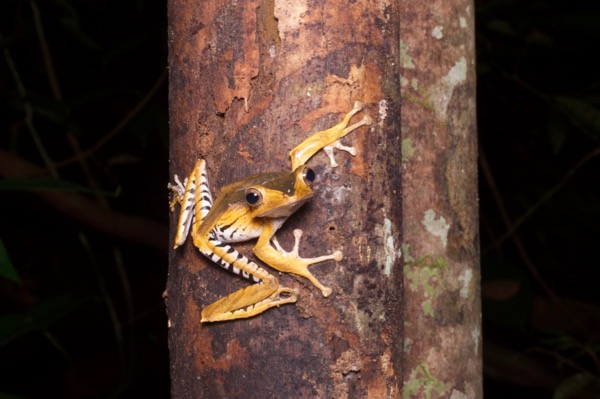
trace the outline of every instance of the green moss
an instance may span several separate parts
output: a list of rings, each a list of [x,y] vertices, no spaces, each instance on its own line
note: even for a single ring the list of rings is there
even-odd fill
[[[436,392],[440,395],[444,393],[446,389],[445,384],[433,376],[425,365],[420,365],[410,372],[409,380],[405,383],[403,391],[403,399],[418,398],[424,398],[428,399],[432,397],[432,392]]]
[[[411,140],[407,138],[407,139],[402,140],[401,150],[402,156],[402,162],[403,164],[409,161],[413,156],[416,150],[415,149],[412,145]]]

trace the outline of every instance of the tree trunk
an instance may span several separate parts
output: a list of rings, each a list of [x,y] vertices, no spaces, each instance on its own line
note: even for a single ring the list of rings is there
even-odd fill
[[[257,172],[290,170],[288,151],[313,133],[336,123],[360,99],[375,122],[370,127],[352,133],[344,140],[358,148],[358,156],[338,155],[341,166],[333,170],[322,153],[308,163],[319,175],[314,199],[288,220],[278,237],[286,249],[291,247],[291,231],[297,227],[305,231],[301,255],[312,256],[343,250],[344,260],[312,266],[312,272],[335,290],[329,299],[301,279],[278,274],[282,284],[299,288],[302,296],[296,305],[284,305],[250,319],[200,325],[201,308],[247,284],[210,263],[190,242],[171,254],[168,288],[168,302],[173,397],[244,398],[292,397],[359,398],[427,397],[466,398],[481,397],[481,346],[479,290],[474,92],[473,10],[471,2],[311,2],[250,1],[233,4],[224,0],[201,3],[170,0],[169,7],[170,29],[171,172],[185,176],[199,156],[207,160],[214,195],[226,184]],[[236,245],[237,249],[249,255],[252,245]],[[404,274],[399,260],[402,253],[407,266]],[[401,302],[403,283],[409,288]],[[400,91],[404,101],[400,120]]]
[[[297,1],[284,2],[271,0],[234,2],[223,0],[206,2],[171,0],[169,6],[171,137],[171,172],[183,178],[190,172],[197,157],[206,159],[214,197],[224,185],[258,172],[290,171],[288,152],[312,133],[336,124],[358,99],[364,102],[374,124],[351,133],[343,140],[359,150],[354,158],[345,153],[337,155],[340,166],[333,170],[324,154],[317,154],[308,164],[317,172],[316,193],[312,200],[288,220],[278,235],[281,244],[290,250],[292,228],[304,229],[301,256],[315,256],[343,250],[344,260],[313,265],[312,272],[335,291],[328,299],[305,280],[281,273],[278,277],[284,285],[299,288],[301,297],[297,304],[272,309],[253,318],[227,322],[200,324],[201,308],[247,284],[215,266],[198,252],[191,241],[171,253],[167,291],[173,398],[381,398],[401,396],[402,381],[402,269],[400,264],[401,166],[399,79],[399,19],[397,2]],[[239,251],[251,256],[251,245],[234,245]]]
[[[405,331],[404,388],[405,398],[482,398],[481,365],[480,291],[476,141],[475,96],[474,9],[471,0],[437,0],[432,2],[406,1],[400,5],[402,15],[400,55],[402,76],[403,218],[403,247],[405,298]]]

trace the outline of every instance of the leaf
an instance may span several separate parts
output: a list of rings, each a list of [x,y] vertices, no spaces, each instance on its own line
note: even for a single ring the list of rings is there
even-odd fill
[[[25,399],[25,397],[5,392],[0,392],[0,399]]]
[[[508,37],[514,38],[518,36],[514,29],[509,21],[501,19],[494,19],[487,22],[486,26],[490,31],[498,33]]]
[[[55,323],[61,320],[86,304],[89,298],[79,298],[72,294],[64,294],[46,299],[34,307],[24,312],[19,313],[7,314],[0,316],[0,347],[4,346],[13,340],[21,336],[32,332],[45,330]]]
[[[89,194],[116,197],[120,192],[119,188],[113,193],[106,191],[91,189],[72,182],[62,180],[50,179],[27,179],[16,178],[12,179],[4,179],[0,180],[0,191],[4,190],[17,191],[48,190],[55,190],[79,192]]]
[[[526,274],[515,264],[503,258],[489,255],[483,258],[482,279],[482,288],[485,293],[482,299],[483,312],[486,319],[503,326],[518,329],[524,329],[530,319],[533,306],[533,294],[530,282]]]
[[[558,154],[563,147],[567,139],[569,130],[567,123],[568,123],[564,117],[557,117],[556,114],[550,114],[548,120],[546,130],[548,137],[548,142],[552,151],[553,156],[554,155]]]
[[[4,277],[17,283],[21,286],[21,280],[10,258],[2,240],[0,238],[0,276]]]
[[[499,279],[495,280],[487,281],[482,282],[481,286],[482,296],[489,299],[497,301],[502,301],[509,300],[515,297],[519,292],[521,285],[519,281],[508,279]]]
[[[592,135],[597,139],[600,135],[600,108],[594,104],[583,99],[563,96],[554,96],[554,102],[559,110],[565,114],[571,121],[574,125],[582,129],[587,133]]]
[[[594,381],[594,377],[590,374],[586,373],[578,373],[562,381],[555,390],[553,395],[553,399],[567,399],[575,397],[583,391],[588,385]]]

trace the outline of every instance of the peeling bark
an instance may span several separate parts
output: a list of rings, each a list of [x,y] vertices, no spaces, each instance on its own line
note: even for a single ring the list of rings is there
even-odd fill
[[[302,228],[305,232],[300,250],[302,256],[322,255],[340,248],[344,253],[343,261],[314,265],[311,270],[335,292],[325,299],[316,288],[301,279],[286,275],[277,276],[284,285],[300,288],[301,297],[297,305],[286,305],[246,320],[200,325],[201,308],[247,284],[212,264],[197,251],[190,241],[170,255],[167,305],[171,327],[169,336],[173,398],[319,398],[400,397],[402,387],[402,270],[400,262],[401,171],[399,56],[399,25],[397,2],[296,1],[259,0],[236,3],[222,0],[203,2],[171,0],[169,4],[171,159],[171,174],[187,175],[198,157],[206,158],[214,195],[225,185],[253,173],[290,169],[288,152],[310,134],[337,123],[357,99],[365,102],[374,124],[351,134],[344,141],[357,147],[358,156],[338,155],[339,168],[331,169],[324,154],[318,154],[308,163],[319,175],[314,199],[289,219],[278,236],[283,246],[290,249],[292,228]],[[234,245],[249,256],[251,245]]]
[[[482,398],[481,371],[480,289],[477,184],[475,98],[474,10],[471,0],[436,1],[426,3],[411,1],[401,3],[401,34],[403,173],[403,256],[405,267],[405,398]]]

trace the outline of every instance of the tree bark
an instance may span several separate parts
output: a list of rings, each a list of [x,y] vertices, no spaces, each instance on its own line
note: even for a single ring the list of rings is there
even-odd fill
[[[478,207],[477,186],[475,94],[474,11],[471,0],[436,0],[431,2],[410,1],[400,2],[402,19],[400,53],[402,80],[403,212],[403,253],[405,281],[405,375],[404,398],[482,398],[481,336],[480,319]]]
[[[206,159],[214,197],[221,187],[253,173],[290,170],[288,151],[313,133],[337,123],[357,99],[363,101],[375,123],[352,133],[343,141],[358,148],[358,156],[338,155],[339,167],[332,170],[324,154],[318,154],[308,163],[318,174],[315,197],[287,221],[278,237],[284,248],[291,248],[293,227],[305,230],[300,255],[315,256],[343,250],[344,260],[311,266],[314,274],[335,291],[328,299],[304,280],[287,275],[277,275],[284,285],[300,288],[301,297],[298,303],[270,310],[253,318],[221,323],[200,324],[201,308],[247,284],[212,264],[197,251],[190,239],[183,247],[171,252],[167,296],[173,398],[390,398],[402,395],[402,270],[400,262],[401,202],[400,81],[398,73],[399,49],[399,4],[381,0],[369,2],[259,0],[239,2],[220,0],[206,2],[171,0],[169,4],[171,173],[186,176],[199,156]],[[235,245],[242,252],[250,256],[252,245]]]
[[[481,351],[476,176],[475,83],[473,36],[473,9],[471,1],[367,3],[250,1],[237,5],[221,0],[203,4],[172,0],[169,4],[170,31],[171,171],[180,175],[187,174],[198,156],[207,159],[213,190],[252,173],[275,170],[289,170],[288,151],[313,132],[334,125],[356,100],[364,100],[375,124],[346,138],[360,150],[355,158],[346,157],[339,169],[331,169],[322,154],[309,163],[320,175],[316,198],[289,220],[280,235],[284,245],[290,246],[289,233],[296,226],[306,231],[301,255],[318,255],[342,248],[344,261],[313,266],[313,272],[334,289],[334,296],[324,299],[315,288],[291,276],[279,276],[283,284],[302,288],[299,304],[273,309],[250,320],[200,325],[200,309],[245,284],[210,264],[190,243],[171,255],[168,296],[173,397],[319,397],[330,398],[371,397],[416,397],[481,398]],[[405,318],[401,306],[403,282],[408,289],[404,296]],[[403,276],[400,261],[401,252],[407,265]],[[251,245],[236,246],[248,255]],[[400,91],[404,102],[400,119]],[[404,135],[400,143],[400,120]]]

